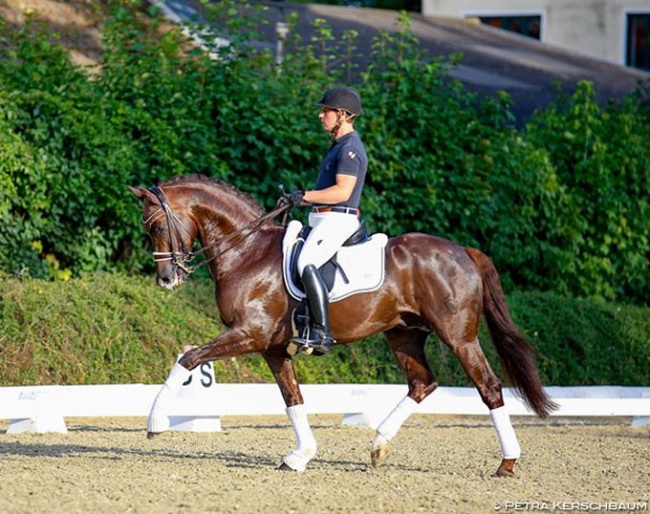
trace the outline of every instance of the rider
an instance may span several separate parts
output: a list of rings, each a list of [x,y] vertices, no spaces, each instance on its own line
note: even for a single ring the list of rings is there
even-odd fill
[[[330,329],[328,291],[319,270],[340,248],[343,244],[359,227],[359,205],[368,163],[364,146],[354,127],[355,118],[362,113],[361,97],[353,88],[338,86],[327,91],[318,104],[321,108],[319,118],[323,127],[332,137],[332,143],[320,166],[320,171],[313,190],[293,192],[286,198],[291,205],[312,204],[312,210],[308,218],[311,229],[298,260],[298,270],[304,286],[313,325],[308,337],[293,337],[294,342],[315,348],[325,354],[335,342]]]

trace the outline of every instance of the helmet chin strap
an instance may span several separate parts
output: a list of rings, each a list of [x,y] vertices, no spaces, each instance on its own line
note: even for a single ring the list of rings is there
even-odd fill
[[[346,121],[350,121],[354,119],[354,116],[350,115],[344,110],[337,110],[337,121],[333,128],[329,131],[332,138],[335,139],[338,132],[342,125]]]

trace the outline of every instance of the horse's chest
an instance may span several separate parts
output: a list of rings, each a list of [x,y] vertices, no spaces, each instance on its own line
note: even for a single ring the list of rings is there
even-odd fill
[[[217,289],[217,306],[224,324],[231,326],[244,317],[250,317],[251,313],[258,309],[263,309],[262,304],[267,291],[259,287],[253,288],[243,280],[237,281],[229,281],[222,284]]]

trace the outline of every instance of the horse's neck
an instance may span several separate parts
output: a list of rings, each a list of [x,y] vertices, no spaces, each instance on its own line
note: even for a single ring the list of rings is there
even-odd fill
[[[243,229],[255,221],[260,216],[258,207],[247,203],[236,197],[235,193],[218,190],[214,191],[205,191],[201,190],[195,193],[193,210],[195,215],[195,219],[201,226],[206,240],[201,242],[206,246],[214,242],[210,239],[222,238]]]
[[[237,265],[237,257],[250,246],[255,244],[256,234],[249,232],[248,228],[261,216],[258,208],[245,202],[228,192],[219,195],[211,194],[196,194],[194,208],[194,218],[199,226],[199,240],[202,246],[206,248],[206,258],[214,257],[214,263],[220,274],[228,272],[233,265]],[[216,276],[213,269],[213,276]]]

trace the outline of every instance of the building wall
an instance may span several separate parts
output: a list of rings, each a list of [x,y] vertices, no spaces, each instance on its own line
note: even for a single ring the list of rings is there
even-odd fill
[[[650,0],[455,0],[422,0],[422,11],[424,15],[458,17],[513,15],[542,15],[542,25],[540,38],[542,42],[580,53],[592,57],[620,64],[625,64],[626,40],[627,27],[626,18],[627,13],[639,14],[643,13],[650,14]]]

